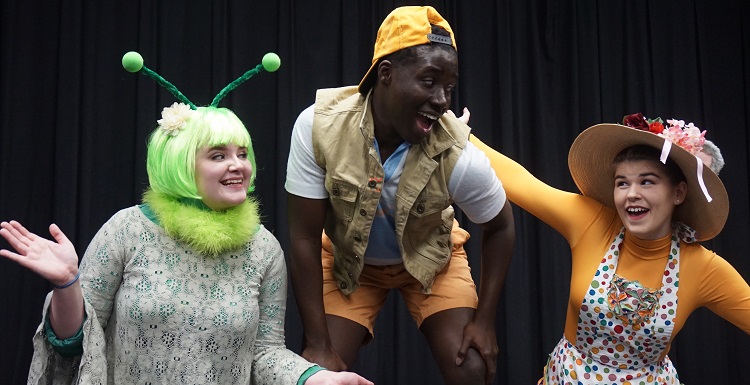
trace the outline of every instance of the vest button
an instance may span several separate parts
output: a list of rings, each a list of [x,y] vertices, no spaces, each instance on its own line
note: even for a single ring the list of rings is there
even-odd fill
[[[333,195],[337,196],[340,195],[340,189],[338,187],[334,187],[332,191]]]
[[[419,204],[417,207],[417,212],[421,214],[422,213],[424,212],[424,206],[423,204]]]
[[[370,180],[368,183],[368,187],[372,188],[376,187],[376,182],[374,180]]]
[[[359,213],[360,213],[361,216],[366,216],[367,214],[366,210],[365,209],[361,209]]]
[[[346,282],[339,282],[339,285],[340,289],[344,290],[347,289],[348,285],[347,286]]]
[[[357,235],[355,235],[353,239],[357,242],[361,242],[362,240],[361,236]]]

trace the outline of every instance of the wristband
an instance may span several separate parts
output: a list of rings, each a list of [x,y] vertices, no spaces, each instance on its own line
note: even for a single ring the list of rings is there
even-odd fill
[[[313,375],[319,372],[319,371],[326,370],[326,369],[318,365],[314,364],[314,365],[307,369],[301,376],[298,380],[297,385],[304,385],[309,378]]]
[[[56,289],[63,289],[68,287],[74,283],[79,279],[80,275],[80,270],[77,275],[69,282],[64,284],[65,285],[58,286],[53,284],[53,287]]]

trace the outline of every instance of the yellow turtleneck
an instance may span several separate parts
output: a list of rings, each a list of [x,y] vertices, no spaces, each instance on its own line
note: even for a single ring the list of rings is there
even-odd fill
[[[472,135],[470,141],[487,155],[495,172],[503,183],[508,199],[555,229],[565,237],[571,248],[572,263],[569,300],[567,310],[565,334],[568,341],[576,341],[577,322],[582,301],[602,258],[623,226],[615,210],[585,196],[556,189],[538,180],[520,165],[486,145]],[[679,280],[677,316],[673,331],[672,338],[680,331],[689,315],[697,308],[703,306],[750,334],[750,286],[736,270],[721,257],[697,243],[681,243],[679,261]],[[631,281],[638,281],[648,288],[660,288],[669,252],[671,234],[656,240],[640,240],[626,233],[617,269],[617,274]]]
[[[620,276],[630,281],[638,280],[642,285],[648,288],[655,289],[660,288],[663,275],[669,255],[671,243],[671,233],[662,238],[654,240],[643,240],[627,234],[623,241],[616,273]]]

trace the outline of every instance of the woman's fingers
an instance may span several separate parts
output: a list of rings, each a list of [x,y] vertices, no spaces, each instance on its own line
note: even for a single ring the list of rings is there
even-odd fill
[[[72,245],[72,243],[56,224],[51,224],[49,228],[50,233],[57,242],[58,244],[63,245]]]
[[[15,250],[24,255],[28,252],[28,248],[30,243],[28,239],[21,234],[15,226],[11,223],[6,222],[2,222],[0,225],[0,234]]]

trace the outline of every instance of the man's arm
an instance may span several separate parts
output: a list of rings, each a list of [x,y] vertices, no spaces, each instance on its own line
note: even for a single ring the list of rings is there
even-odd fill
[[[482,355],[487,367],[486,379],[489,384],[496,373],[496,359],[498,350],[495,332],[495,323],[496,309],[510,264],[515,238],[515,228],[511,205],[506,201],[502,209],[492,220],[480,225],[482,228],[481,259],[478,306],[473,319],[464,329],[464,335],[462,344],[457,356],[457,364],[462,363],[469,348],[473,347]]]
[[[487,223],[480,225],[483,229],[482,240],[479,298],[478,308],[474,320],[480,322],[494,326],[496,309],[510,264],[515,240],[515,228],[511,205],[507,201],[498,215]]]
[[[327,326],[323,302],[321,253],[321,239],[323,227],[328,207],[328,199],[309,199],[288,193],[288,220],[291,240],[290,267],[292,285],[303,324],[305,345],[302,356],[309,361],[314,362],[330,370],[337,371],[345,370],[346,366],[337,353],[333,350]]]

